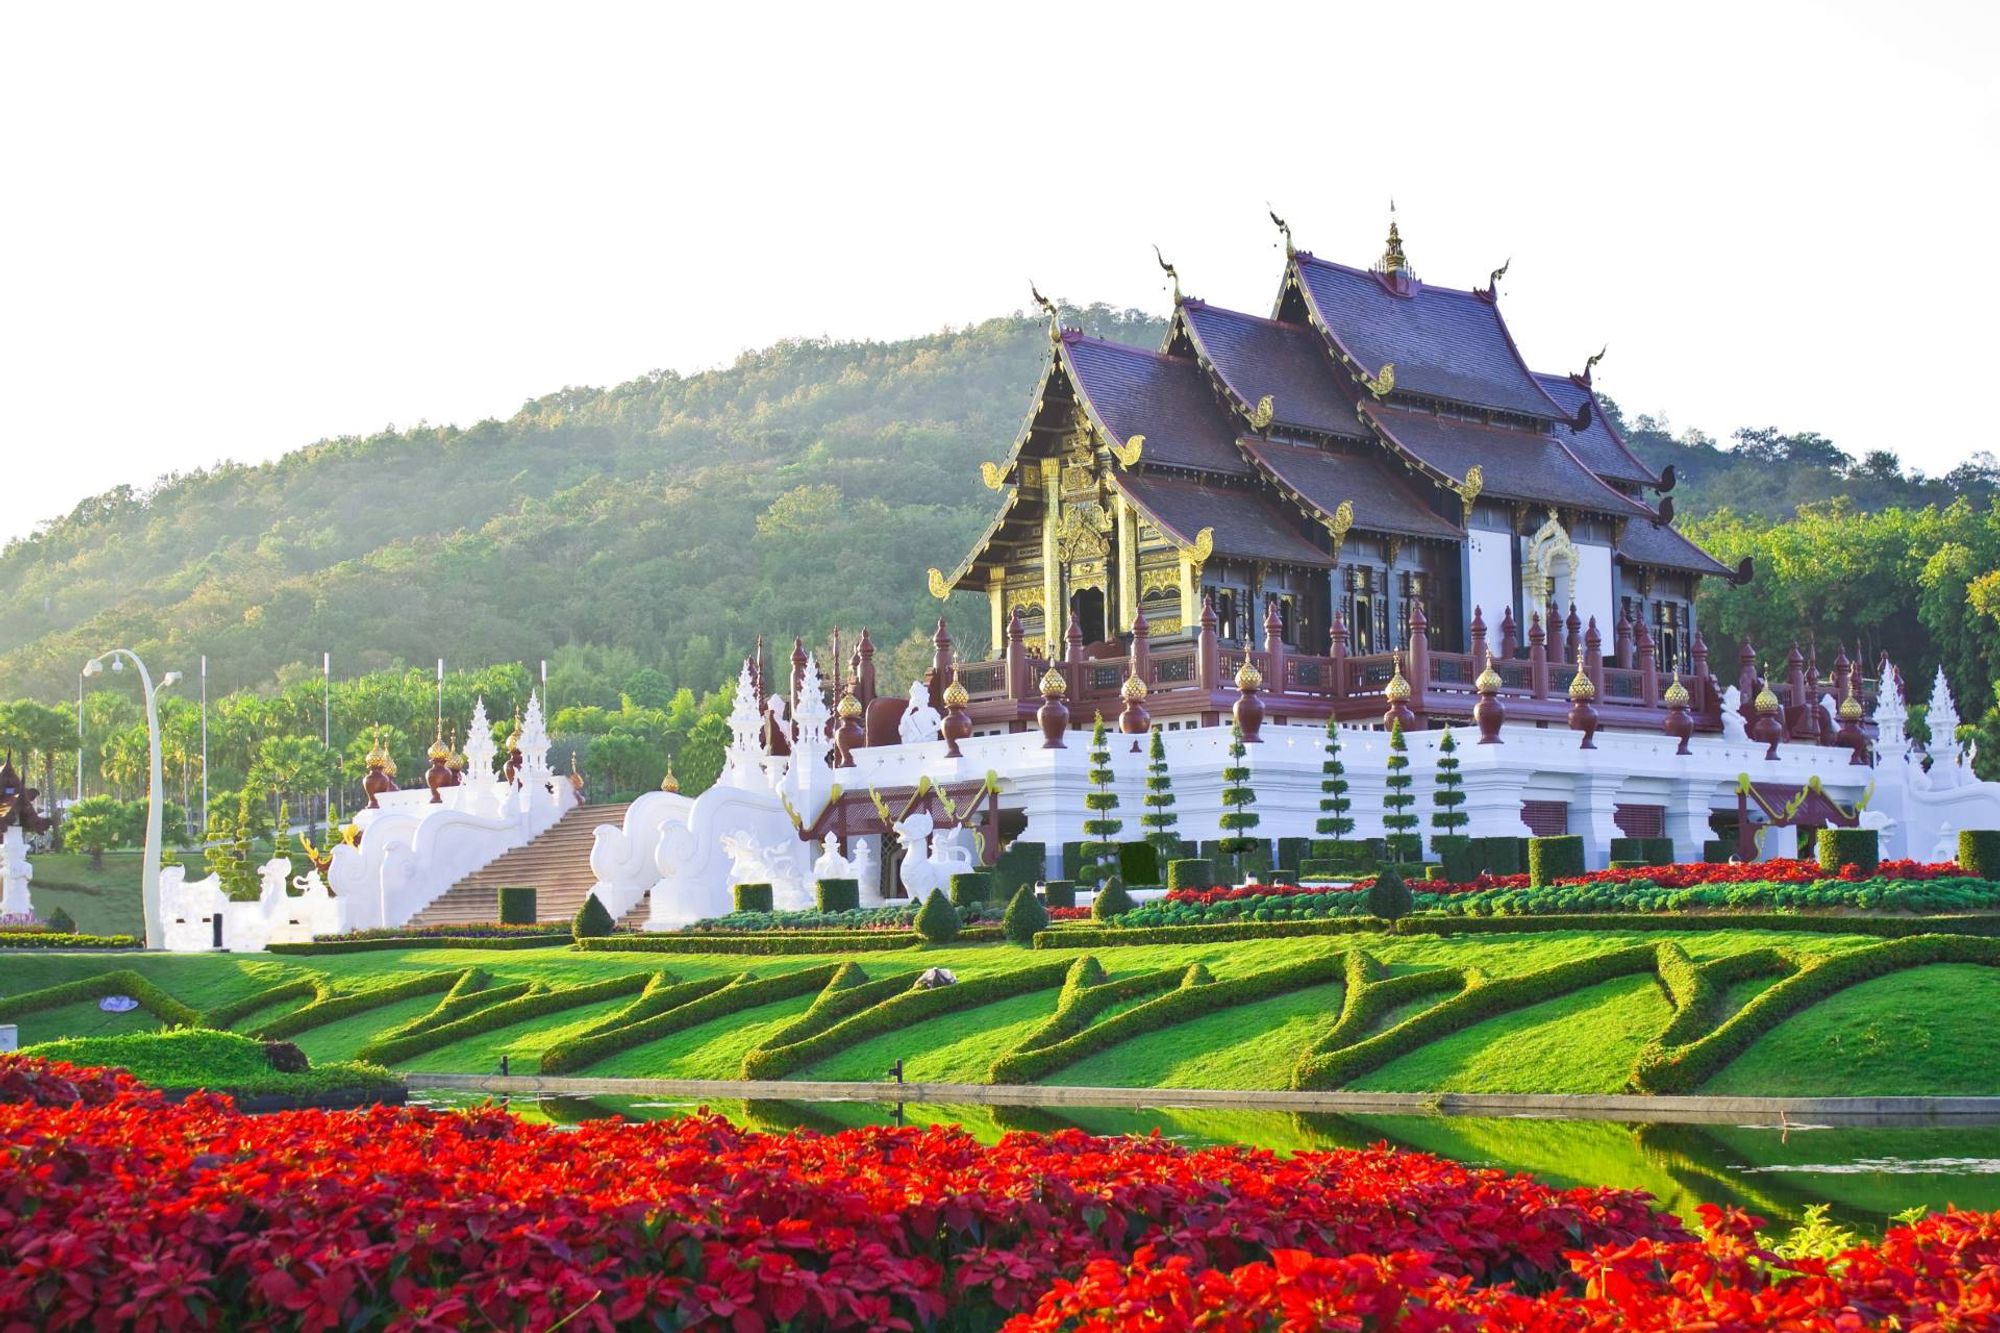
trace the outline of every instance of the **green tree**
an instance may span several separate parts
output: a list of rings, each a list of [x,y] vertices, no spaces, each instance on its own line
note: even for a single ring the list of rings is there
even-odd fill
[[[1315,826],[1317,832],[1330,838],[1343,839],[1352,834],[1355,824],[1349,813],[1351,801],[1347,794],[1349,788],[1340,754],[1339,726],[1331,715],[1326,724],[1325,755],[1322,765],[1321,797],[1320,805],[1321,815]]]
[[[108,850],[131,845],[130,808],[125,804],[103,794],[84,798],[70,807],[66,821],[66,836],[72,848],[90,855],[92,870],[103,870],[103,853]]]
[[[1411,809],[1415,804],[1406,742],[1399,722],[1392,725],[1388,760],[1386,766],[1383,825],[1388,834],[1386,846],[1391,861],[1420,860],[1421,839],[1414,831],[1418,826],[1418,817]]]
[[[1431,825],[1447,836],[1455,835],[1468,824],[1468,816],[1460,807],[1464,804],[1463,777],[1452,731],[1446,727],[1439,740],[1436,778],[1432,798],[1434,812],[1431,817]]]
[[[934,889],[919,909],[913,921],[913,929],[927,941],[933,944],[944,944],[956,937],[962,927],[962,921],[959,912],[942,889]]]
[[[0,735],[7,750],[21,752],[24,761],[31,757],[40,761],[41,809],[54,809],[58,764],[74,755],[76,749],[75,716],[70,707],[52,707],[31,699],[20,699],[0,707]],[[25,761],[23,773],[30,771]]]
[[[1101,713],[1096,716],[1090,743],[1088,776],[1092,786],[1085,796],[1083,805],[1091,812],[1082,825],[1086,835],[1087,881],[1093,885],[1100,884],[1119,871],[1117,836],[1122,830],[1124,822],[1113,814],[1119,805],[1104,722]]]
[[[1002,929],[1007,939],[1016,945],[1031,946],[1037,933],[1048,928],[1049,920],[1046,908],[1037,896],[1033,885],[1024,883],[1017,890],[1003,914]]]
[[[1171,788],[1171,777],[1165,755],[1162,729],[1155,724],[1150,733],[1146,793],[1142,801],[1146,808],[1140,819],[1141,826],[1149,830],[1145,837],[1157,850],[1163,870],[1167,859],[1177,850],[1179,839],[1174,830],[1179,818],[1173,809],[1175,798]]]
[[[1257,849],[1259,842],[1248,833],[1259,825],[1260,816],[1253,808],[1256,798],[1251,782],[1252,774],[1247,762],[1247,749],[1240,725],[1232,722],[1228,759],[1222,771],[1221,815],[1218,823],[1224,835],[1218,842],[1219,849],[1234,858]]]
[[[684,795],[692,797],[713,786],[720,776],[724,766],[729,735],[727,724],[721,717],[711,715],[702,718],[690,731],[676,758],[676,775]]]
[[[1368,914],[1386,920],[1395,920],[1408,915],[1414,905],[1413,895],[1399,872],[1393,864],[1382,868],[1366,893]]]
[[[268,736],[258,747],[257,758],[246,783],[245,790],[255,787],[263,792],[267,801],[274,799],[287,806],[296,800],[309,811],[308,836],[317,840],[320,821],[311,813],[315,808],[315,798],[320,798],[333,780],[335,769],[332,754],[318,737],[291,735]]]

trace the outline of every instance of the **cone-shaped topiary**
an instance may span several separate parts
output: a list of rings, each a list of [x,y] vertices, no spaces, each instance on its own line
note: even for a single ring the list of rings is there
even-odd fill
[[[1461,808],[1466,798],[1461,789],[1464,781],[1452,732],[1446,727],[1439,741],[1436,778],[1432,798],[1434,809],[1430,824],[1446,835],[1456,835],[1468,822],[1468,816]]]
[[[1228,760],[1222,772],[1223,786],[1220,799],[1225,808],[1218,822],[1224,836],[1216,842],[1219,850],[1233,858],[1258,849],[1261,841],[1248,835],[1260,822],[1260,817],[1252,807],[1256,801],[1241,725],[1232,722]]]
[[[1322,790],[1324,794],[1320,802],[1321,816],[1315,824],[1316,832],[1331,838],[1340,839],[1348,837],[1354,831],[1355,823],[1348,813],[1352,803],[1347,794],[1349,785],[1344,775],[1344,765],[1340,757],[1338,723],[1330,716],[1326,728],[1325,756],[1322,766]]]
[[[77,930],[77,925],[73,917],[64,908],[58,907],[49,914],[44,923],[51,932],[74,934]]]
[[[1421,837],[1413,831],[1418,827],[1418,817],[1410,809],[1415,804],[1406,742],[1399,722],[1392,725],[1388,758],[1386,766],[1383,825],[1388,835],[1385,840],[1389,861],[1420,859]]]
[[[934,889],[917,913],[913,923],[914,929],[927,941],[934,944],[946,943],[956,937],[962,926],[960,914],[942,890]]]
[[[1414,906],[1412,894],[1398,871],[1392,866],[1385,866],[1367,892],[1367,906],[1371,915],[1387,920],[1394,920],[1408,915]]]
[[[1016,892],[1003,914],[1002,928],[1007,940],[1019,945],[1031,947],[1035,934],[1049,927],[1048,912],[1037,896],[1032,885],[1023,885]]]
[[[614,932],[615,922],[605,905],[594,892],[589,894],[573,918],[572,927],[573,938],[578,939],[607,937]]]
[[[1154,846],[1162,863],[1173,856],[1178,846],[1178,839],[1173,830],[1179,818],[1172,808],[1175,802],[1164,750],[1162,729],[1156,725],[1151,730],[1144,802],[1146,810],[1140,819],[1141,826],[1147,830],[1146,841]]]
[[[1092,903],[1091,912],[1093,918],[1100,921],[1107,921],[1132,910],[1136,904],[1117,876],[1113,876],[1104,882]]]
[[[1115,773],[1112,767],[1104,722],[1101,713],[1096,716],[1091,738],[1089,755],[1091,790],[1085,794],[1084,803],[1091,816],[1084,821],[1083,830],[1090,840],[1085,848],[1089,861],[1083,878],[1096,885],[1118,873],[1118,846],[1115,838],[1123,829],[1123,821],[1112,814],[1118,806],[1118,797],[1114,787]]]

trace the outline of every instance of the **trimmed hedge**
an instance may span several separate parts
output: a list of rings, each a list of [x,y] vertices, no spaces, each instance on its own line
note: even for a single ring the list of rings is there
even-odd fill
[[[137,972],[120,969],[0,999],[0,1013],[10,1018],[82,1001],[100,1000],[113,995],[127,995],[166,1025],[191,1027],[200,1024],[200,1013],[175,998]]]
[[[1206,889],[1216,887],[1215,866],[1212,860],[1201,858],[1171,860],[1168,864],[1166,882],[1170,891],[1176,889]]]
[[[913,976],[904,982],[905,990],[799,1041],[751,1052],[744,1061],[745,1078],[772,1079],[785,1077],[854,1044],[908,1027],[931,1018],[1061,985],[1069,965],[1053,963],[961,980],[956,984],[927,990],[915,989]]]
[[[856,878],[843,877],[817,879],[815,886],[815,898],[817,910],[824,912],[834,912],[858,910],[860,903],[860,881]]]
[[[453,1023],[483,1008],[507,1002],[545,989],[544,984],[536,981],[515,982],[496,987],[487,985],[490,979],[483,971],[475,970],[470,972],[430,1011],[371,1039],[370,1046],[387,1041],[405,1038],[430,1029]]]
[[[1880,865],[1879,838],[1877,830],[1857,828],[1822,828],[1818,834],[1815,849],[1820,866],[1830,873],[1838,873],[1844,865],[1853,865],[1866,875],[1873,875]]]
[[[1729,840],[1709,839],[1702,842],[1702,859],[1705,864],[1723,864],[1729,862],[1735,854],[1735,843]]]
[[[1106,882],[1094,895],[1090,910],[1092,919],[1099,922],[1108,921],[1133,910],[1137,904],[1122,882],[1115,877]]]
[[[641,992],[651,984],[652,978],[640,972],[576,986],[531,992],[514,999],[480,1008],[466,1017],[394,1038],[378,1039],[361,1048],[361,1058],[385,1065],[473,1036],[598,1001]]]
[[[760,980],[746,972],[720,986],[709,986],[705,992],[655,1013],[611,1026],[601,1025],[567,1041],[554,1044],[542,1053],[541,1073],[565,1073],[588,1067],[614,1054],[702,1024],[768,1004],[823,990],[838,970],[835,964],[799,970]],[[627,1010],[613,1018],[624,1018]]]
[[[1533,885],[1546,885],[1560,878],[1584,875],[1586,871],[1583,843],[1580,834],[1530,838],[1528,850],[1528,874]]]
[[[1963,830],[1959,833],[1957,861],[1970,877],[2000,881],[2000,830]]]
[[[1128,841],[1118,844],[1119,875],[1127,883],[1159,883],[1162,878],[1158,850],[1147,841]]]
[[[1432,849],[1438,858],[1438,878],[1453,883],[1467,883],[1475,878],[1479,870],[1472,848],[1472,841],[1468,836],[1441,834],[1431,838]]]
[[[461,937],[434,935],[403,937],[372,937],[353,939],[329,939],[292,943],[274,943],[267,945],[267,952],[289,956],[333,955],[386,950],[428,948],[469,949],[496,951],[567,947],[573,942],[573,935],[551,933],[525,936],[469,936]]]
[[[536,888],[524,886],[501,887],[498,892],[500,923],[504,925],[530,925],[538,923]]]
[[[1526,839],[1514,836],[1496,835],[1471,838],[1471,850],[1476,870],[1494,876],[1526,873]]]
[[[789,932],[693,935],[669,933],[652,933],[579,941],[576,947],[583,951],[780,956],[784,955],[902,950],[917,947],[923,940],[912,932],[898,930],[824,934],[808,932]]]
[[[1048,928],[1050,920],[1047,910],[1030,885],[1022,885],[1015,893],[1003,916],[1002,929],[1010,943],[1032,947],[1033,935]]]
[[[956,907],[974,906],[991,901],[993,887],[992,876],[985,871],[955,873],[950,878],[950,901]]]
[[[839,964],[818,997],[802,1016],[772,1034],[758,1047],[746,1053],[740,1076],[745,1079],[759,1078],[760,1059],[765,1051],[793,1045],[828,1029],[847,1018],[880,1003],[910,988],[910,974],[900,973],[878,980],[870,980],[860,965],[850,961]]]
[[[998,898],[1007,899],[1023,884],[1032,885],[1046,878],[1047,849],[1044,843],[1017,839],[1005,848],[989,869],[994,877]]]
[[[1371,917],[1357,916],[1276,922],[1236,921],[1213,925],[1169,926],[1127,928],[1070,924],[1037,934],[1034,945],[1037,950],[1167,944],[1188,944],[1256,939],[1348,934],[1387,931],[1390,925]]]
[[[1456,995],[1380,1033],[1340,1049],[1305,1056],[1294,1069],[1292,1086],[1301,1089],[1338,1088],[1425,1044],[1499,1014],[1554,999],[1613,978],[1650,971],[1656,966],[1658,946],[1636,945],[1516,976],[1475,979]]]
[[[1312,857],[1311,847],[1314,839],[1304,837],[1280,837],[1276,840],[1278,864],[1282,867],[1298,867]]]
[[[1219,982],[1210,979],[1202,963],[1189,967],[1174,990],[1084,1028],[1070,1037],[1036,1049],[1011,1053],[995,1063],[990,1074],[994,1082],[1031,1082],[1134,1037],[1197,1019],[1217,1011],[1341,979],[1346,969],[1345,955],[1328,955],[1303,960],[1244,977]]]
[[[1073,880],[1046,880],[1043,885],[1043,894],[1045,905],[1049,908],[1073,908],[1076,904],[1076,889]]]
[[[0,950],[16,949],[45,950],[79,949],[114,950],[136,949],[140,947],[138,939],[129,935],[111,935],[107,936],[48,930],[44,931],[0,931]]]
[[[1700,1039],[1672,1047],[1656,1041],[1640,1053],[1632,1075],[1633,1090],[1651,1093],[1685,1092],[1701,1085],[1745,1051],[1758,1038],[1788,1018],[1850,986],[1911,967],[1949,963],[1969,963],[2000,966],[2000,940],[1950,935],[1923,935],[1832,955],[1806,963],[1798,972],[1763,991]]]
[[[1069,966],[1054,1014],[996,1061],[988,1075],[991,1082],[1019,1081],[1009,1073],[1014,1057],[1057,1044],[1085,1030],[1093,1019],[1111,1005],[1167,989],[1179,983],[1184,973],[1174,968],[1162,969],[1112,981],[1095,958],[1085,954]]]
[[[1302,1053],[1302,1060],[1311,1056],[1347,1047],[1363,1039],[1377,1023],[1402,1005],[1425,996],[1461,990],[1470,981],[1470,970],[1460,967],[1447,967],[1389,977],[1384,966],[1364,951],[1356,949],[1347,954],[1346,990],[1341,1015],[1332,1028]]]
[[[1658,866],[1674,864],[1673,842],[1670,838],[1617,837],[1610,840],[1610,856],[1613,861],[1626,861],[1638,866]]]
[[[330,993],[313,1003],[279,1017],[250,1035],[266,1040],[281,1039],[398,1001],[423,995],[449,993],[473,968],[419,974],[397,981],[352,992]]]
[[[745,883],[732,886],[732,902],[734,910],[738,912],[752,911],[770,913],[773,909],[773,886],[769,883]]]
[[[932,944],[944,944],[957,937],[962,928],[962,921],[954,903],[941,890],[933,889],[919,909],[912,924],[916,937]]]

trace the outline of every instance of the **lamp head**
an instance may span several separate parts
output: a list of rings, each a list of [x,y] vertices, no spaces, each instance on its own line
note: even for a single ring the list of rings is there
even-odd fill
[[[111,660],[111,669],[115,672],[122,672],[124,669],[124,663],[122,658],[113,656]]]
[[[92,677],[102,674],[103,666],[103,658],[93,658],[86,663],[83,669],[83,676]]]
[[[182,673],[178,671],[168,671],[160,682],[159,688],[163,689],[170,688],[182,680]]]

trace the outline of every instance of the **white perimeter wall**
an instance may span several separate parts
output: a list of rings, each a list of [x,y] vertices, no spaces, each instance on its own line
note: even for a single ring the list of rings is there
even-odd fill
[[[1576,542],[1579,566],[1574,597],[1579,617],[1585,626],[1594,616],[1602,639],[1601,652],[1607,656],[1612,652],[1615,636],[1615,606],[1612,575],[1612,552],[1608,546]]]

